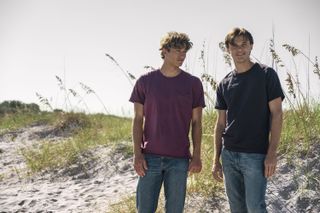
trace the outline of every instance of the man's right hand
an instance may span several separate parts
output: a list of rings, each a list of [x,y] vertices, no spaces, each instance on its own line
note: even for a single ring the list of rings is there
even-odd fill
[[[223,181],[223,176],[222,167],[220,162],[216,163],[214,163],[212,169],[212,173],[213,177],[216,181],[221,182]]]
[[[147,166],[146,160],[144,159],[144,155],[141,153],[142,154],[134,155],[134,168],[137,174],[141,177],[145,176],[145,171],[148,169]]]

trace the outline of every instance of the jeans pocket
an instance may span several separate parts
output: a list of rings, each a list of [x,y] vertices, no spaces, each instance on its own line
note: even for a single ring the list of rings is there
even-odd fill
[[[263,176],[264,170],[264,164],[265,156],[264,154],[250,153],[243,153],[241,157],[241,162],[240,164],[243,169],[244,172],[245,170],[245,173],[255,174],[261,176]]]
[[[161,158],[156,156],[150,155],[145,155],[145,159],[147,164],[147,168],[149,168],[145,171],[148,173],[160,173],[161,171]]]
[[[227,150],[224,147],[221,152],[221,157],[222,165],[225,166],[230,165],[228,164],[233,164],[233,163],[235,160],[234,156],[232,156],[232,152]]]

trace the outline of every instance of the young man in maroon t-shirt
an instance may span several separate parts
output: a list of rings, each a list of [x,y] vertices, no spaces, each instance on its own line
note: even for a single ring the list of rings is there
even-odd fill
[[[202,108],[205,107],[203,87],[201,81],[197,78],[179,68],[183,63],[185,59],[187,51],[193,46],[186,34],[174,32],[169,32],[162,39],[160,45],[161,56],[163,60],[163,64],[161,68],[150,72],[140,77],[137,81],[131,95],[130,101],[134,103],[133,135],[134,147],[134,167],[139,177],[137,189],[137,208],[139,213],[148,213],[156,211],[158,202],[159,193],[163,183],[166,200],[165,206],[166,212],[171,212],[178,213],[183,212],[186,190],[186,185],[188,172],[200,172],[202,167],[200,155],[201,149],[201,128]],[[193,154],[191,155],[189,148],[190,145],[189,138],[190,123],[192,130]]]

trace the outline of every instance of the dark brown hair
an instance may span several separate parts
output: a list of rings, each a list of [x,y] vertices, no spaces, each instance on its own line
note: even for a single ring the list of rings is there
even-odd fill
[[[249,41],[251,45],[255,42],[253,42],[253,38],[251,34],[251,33],[244,28],[237,28],[239,27],[232,29],[227,35],[225,38],[225,44],[226,48],[229,48],[229,44],[234,45],[234,41],[236,37],[241,36],[242,36]]]

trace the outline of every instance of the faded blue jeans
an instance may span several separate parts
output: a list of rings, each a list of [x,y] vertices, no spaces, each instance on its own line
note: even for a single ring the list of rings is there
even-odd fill
[[[222,160],[222,164],[225,182],[226,193],[230,204],[230,209],[232,213],[263,213],[267,212],[266,208],[265,197],[266,190],[267,180],[264,175],[264,166],[265,154],[248,153],[236,152],[229,151],[223,148],[221,156]]]
[[[137,189],[137,193],[136,200],[137,208],[139,213],[154,213],[157,208],[159,195],[162,184],[164,185],[165,199],[165,207],[166,213],[182,213],[184,208],[185,199],[186,191],[186,185],[188,173],[189,159],[183,158],[178,158],[166,157],[155,155],[146,154],[145,159],[147,163],[148,168],[144,177],[139,177]]]

